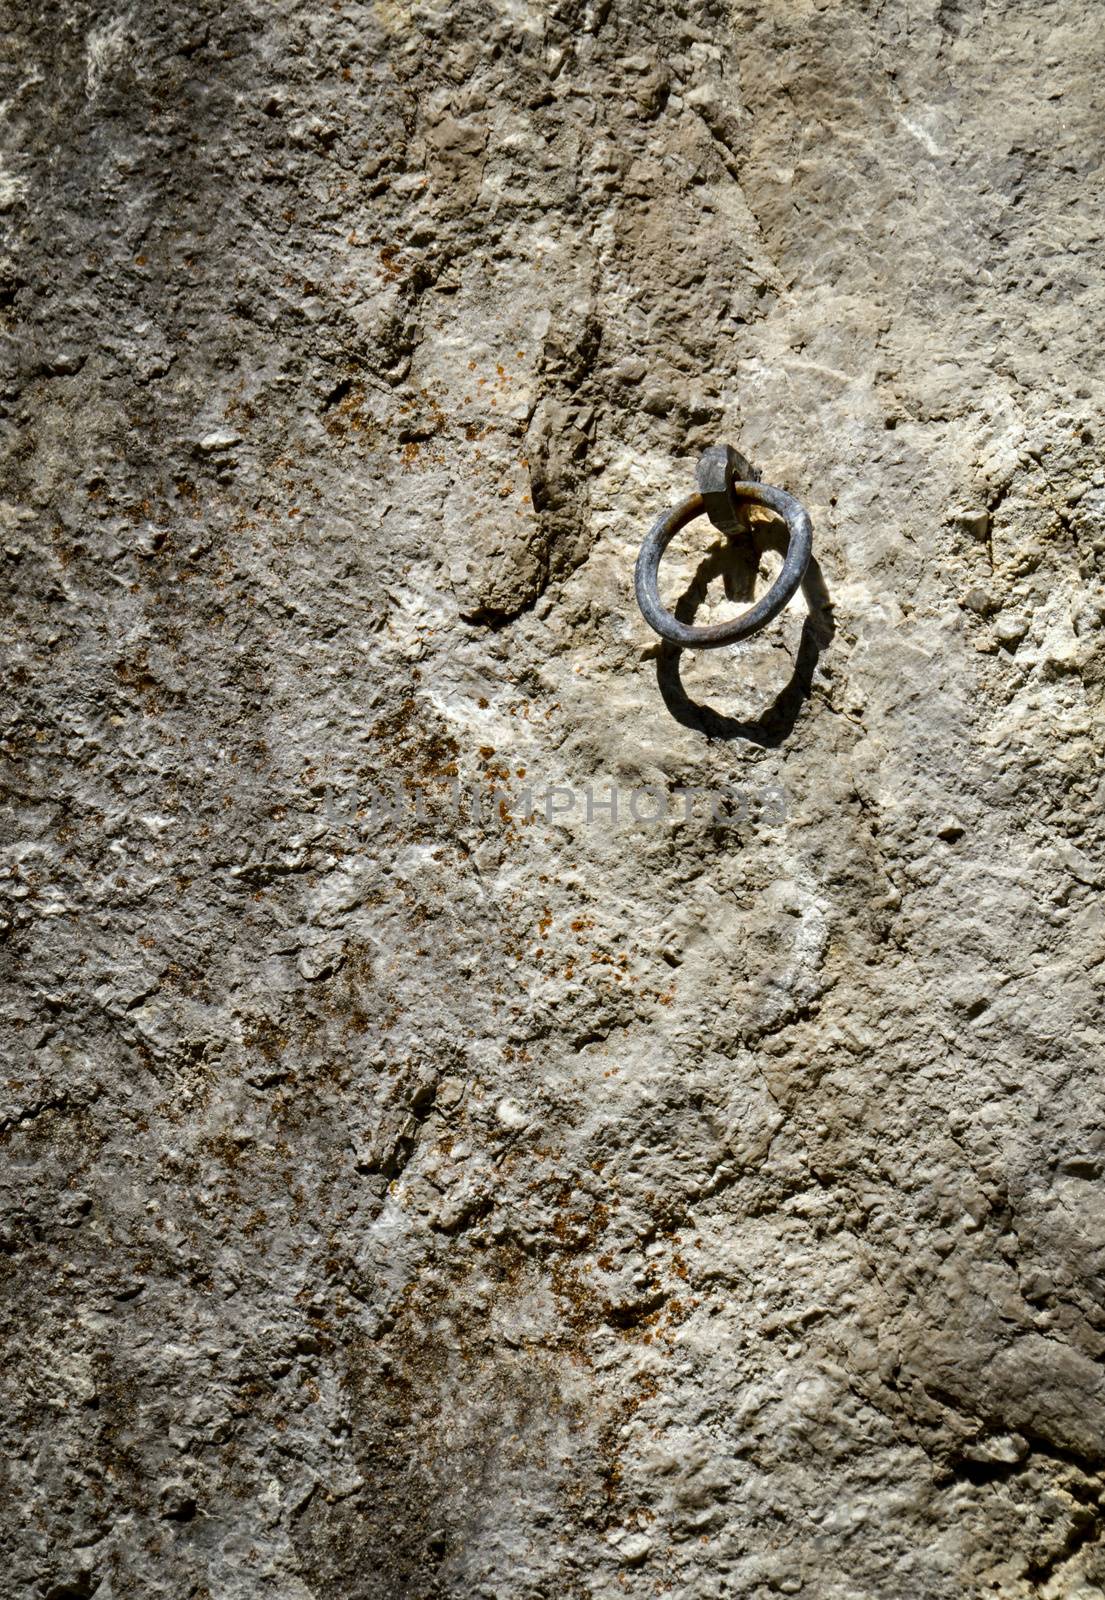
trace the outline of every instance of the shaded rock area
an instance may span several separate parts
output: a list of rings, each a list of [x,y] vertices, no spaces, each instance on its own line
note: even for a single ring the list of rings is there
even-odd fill
[[[1105,1594],[1105,1108],[1102,1097],[1102,714],[1105,521],[1101,355],[1105,32],[1094,0],[455,0],[172,0],[162,7],[7,0],[0,74],[0,328],[3,338],[0,546],[7,617],[0,728],[0,1264],[3,1270],[0,1595],[41,1600],[604,1600],[608,1597],[1091,1600]],[[723,439],[810,507],[824,596],[738,647],[694,656],[661,651],[633,604],[632,561],[650,520],[692,489],[698,452]],[[702,623],[732,614],[756,566],[696,521],[664,560],[665,599]]]

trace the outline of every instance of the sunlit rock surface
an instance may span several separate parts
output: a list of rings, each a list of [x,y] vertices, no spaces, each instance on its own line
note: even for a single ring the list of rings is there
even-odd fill
[[[1102,191],[1104,30],[1092,0],[741,0],[732,4],[191,0],[160,7],[7,4],[0,163],[4,589],[2,935],[3,1595],[24,1600],[558,1600],[806,1596],[821,1600],[1091,1600],[1105,1594],[1105,1245],[1102,970]],[[809,507],[828,604],[808,619],[800,596],[762,636],[709,655],[662,656],[633,603],[632,562],[649,521],[692,489],[698,452],[727,440]],[[703,622],[734,614],[751,568],[697,521],[663,563],[664,598]]]

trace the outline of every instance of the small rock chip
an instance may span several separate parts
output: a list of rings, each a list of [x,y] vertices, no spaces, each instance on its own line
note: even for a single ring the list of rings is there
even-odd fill
[[[1028,1453],[1027,1443],[1020,1434],[1001,1434],[993,1435],[966,1446],[963,1451],[964,1459],[983,1464],[1006,1464],[1011,1465],[1023,1459]]]
[[[198,450],[204,454],[213,454],[228,451],[241,442],[241,436],[231,430],[223,429],[208,434],[198,442]]]
[[[333,975],[341,966],[344,958],[341,944],[329,942],[305,947],[301,950],[297,959],[297,970],[304,979],[311,982],[318,981]]]
[[[652,1549],[652,1541],[645,1533],[634,1532],[619,1540],[617,1546],[620,1562],[626,1566],[637,1566],[644,1562]]]
[[[973,507],[960,509],[952,513],[952,521],[969,533],[979,538],[985,537],[989,530],[990,522],[989,512],[984,508]]]
[[[499,1121],[506,1127],[512,1129],[519,1129],[525,1126],[529,1120],[527,1113],[509,1099],[504,1099],[499,1104],[496,1112]]]
[[[962,605],[980,615],[986,615],[999,609],[1000,603],[983,587],[975,585],[967,592],[962,601]]]
[[[1027,632],[1029,624],[1025,618],[1016,614],[1007,614],[1000,617],[994,624],[994,637],[1001,645],[1012,646],[1020,642]]]

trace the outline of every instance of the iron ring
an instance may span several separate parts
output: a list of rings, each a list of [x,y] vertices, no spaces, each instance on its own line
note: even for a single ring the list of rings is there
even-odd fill
[[[683,648],[714,649],[738,642],[756,633],[781,612],[805,580],[812,552],[812,521],[802,504],[782,489],[751,481],[739,481],[729,484],[730,501],[763,505],[778,514],[787,525],[788,544],[783,566],[768,592],[736,619],[698,628],[681,622],[661,603],[658,591],[658,570],[663,553],[677,533],[709,508],[703,493],[694,493],[655,520],[641,547],[635,567],[635,588],[638,605],[648,624],[662,637]]]

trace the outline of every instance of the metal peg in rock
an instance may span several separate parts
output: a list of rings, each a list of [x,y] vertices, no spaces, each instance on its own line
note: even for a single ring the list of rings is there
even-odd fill
[[[706,449],[696,471],[699,490],[659,517],[644,540],[636,562],[635,583],[637,601],[647,622],[662,637],[684,648],[717,648],[749,638],[779,614],[802,584],[812,609],[813,598],[805,581],[812,551],[812,523],[804,507],[785,491],[759,482],[759,475],[743,455],[728,445],[718,444]],[[752,505],[765,506],[784,519],[788,532],[788,546],[782,569],[768,592],[741,616],[712,626],[695,627],[679,621],[660,601],[657,584],[660,561],[667,546],[681,529],[705,512],[715,527],[731,538],[748,532],[747,508]]]

